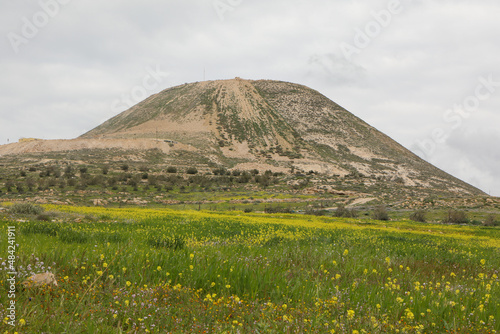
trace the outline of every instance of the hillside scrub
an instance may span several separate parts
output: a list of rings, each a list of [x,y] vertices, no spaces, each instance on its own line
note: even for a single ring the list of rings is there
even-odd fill
[[[467,216],[466,212],[450,209],[447,213],[446,217],[443,221],[444,224],[466,224],[470,222],[470,221]]]
[[[386,221],[390,219],[386,207],[383,205],[379,205],[373,210],[371,218],[377,220]]]
[[[426,217],[427,213],[423,210],[417,210],[410,215],[410,219],[417,222],[422,222],[422,223],[426,222],[427,218]]]
[[[44,208],[40,206],[32,204],[33,203],[16,203],[9,207],[9,212],[13,214],[28,215],[40,215],[44,210]]]

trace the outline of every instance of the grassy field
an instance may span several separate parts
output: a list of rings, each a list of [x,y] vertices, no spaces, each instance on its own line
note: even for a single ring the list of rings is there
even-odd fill
[[[500,231],[499,227],[457,226],[417,223],[405,220],[384,222],[366,219],[347,219],[285,214],[266,214],[234,212],[183,211],[139,208],[98,208],[46,205],[51,221],[42,221],[5,214],[0,219],[1,234],[0,265],[0,318],[0,333],[136,333],[474,333],[496,333],[500,331]],[[14,327],[8,323],[9,287],[8,274],[8,226],[14,226],[15,264],[17,271],[15,298],[16,318]],[[19,283],[32,274],[47,271],[55,272],[59,286],[25,291]]]

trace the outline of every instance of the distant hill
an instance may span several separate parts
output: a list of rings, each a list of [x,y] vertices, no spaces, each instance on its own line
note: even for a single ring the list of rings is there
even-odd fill
[[[177,143],[189,146],[189,150],[200,157],[200,161],[210,162],[230,168],[261,167],[271,166],[278,169],[346,176],[364,176],[369,179],[393,181],[397,184],[419,188],[439,188],[458,193],[479,194],[483,192],[429,164],[390,138],[318,92],[307,87],[292,83],[266,80],[252,81],[237,78],[232,80],[202,82],[187,84],[167,89],[147,99],[128,110],[114,117],[79,138],[84,139],[153,139],[165,141],[175,147]]]
[[[157,149],[164,154],[162,162],[166,165],[193,166],[203,169],[219,168],[246,170],[254,169],[313,176],[314,183],[318,188],[331,189],[351,183],[356,191],[370,194],[381,191],[402,193],[408,196],[418,196],[435,192],[444,195],[485,195],[482,191],[444,172],[423,160],[387,136],[315,90],[298,84],[265,80],[253,81],[237,78],[232,80],[210,81],[186,84],[170,88],[152,96],[114,117],[74,140],[64,141],[34,141],[0,146],[0,154],[11,154],[102,149],[113,148],[115,153],[119,150],[146,150]]]

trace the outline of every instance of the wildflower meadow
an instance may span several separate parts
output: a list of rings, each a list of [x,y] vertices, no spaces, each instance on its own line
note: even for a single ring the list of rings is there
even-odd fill
[[[500,230],[494,227],[460,226],[412,222],[408,220],[390,221],[283,214],[193,211],[139,208],[105,208],[45,205],[45,211],[55,213],[50,221],[8,219],[0,220],[2,239],[0,254],[0,333],[329,333],[500,333]],[[15,231],[16,263],[15,321],[12,325],[8,316],[9,296],[7,235],[9,225]],[[43,272],[53,272],[59,285],[33,289],[23,289],[21,282],[29,276]]]

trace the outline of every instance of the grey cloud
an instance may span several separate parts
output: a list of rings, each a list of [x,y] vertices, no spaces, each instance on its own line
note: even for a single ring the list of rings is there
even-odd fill
[[[0,4],[0,48],[5,51],[0,55],[0,144],[26,135],[48,138],[73,137],[115,114],[111,104],[143,81],[146,66],[159,66],[170,75],[151,94],[173,85],[202,80],[205,68],[207,79],[223,79],[238,76],[253,79],[272,79],[298,82],[314,88],[408,147],[420,140],[426,139],[434,128],[444,127],[442,114],[473,92],[479,76],[491,74],[497,69],[500,46],[497,42],[499,24],[500,2],[491,0],[423,1],[400,0],[405,7],[361,52],[350,60],[343,58],[339,45],[352,42],[356,32],[374,19],[372,13],[386,9],[389,1],[294,0],[288,1],[241,0],[221,20],[212,0],[158,1],[109,0],[104,2],[71,1],[26,45],[22,45],[18,54],[13,53],[6,36],[8,32],[20,32],[23,17],[29,18],[41,8],[38,2],[4,2]],[[462,123],[470,133],[452,132],[445,144],[437,145],[435,154],[429,157],[434,163],[462,178],[467,177],[467,169],[477,176],[478,184],[488,184],[499,178],[491,166],[500,165],[500,157],[494,153],[493,137],[481,134],[498,132],[500,101],[500,90],[482,104],[480,113]],[[462,169],[455,168],[451,161],[467,161]],[[485,149],[472,148],[472,143]]]

